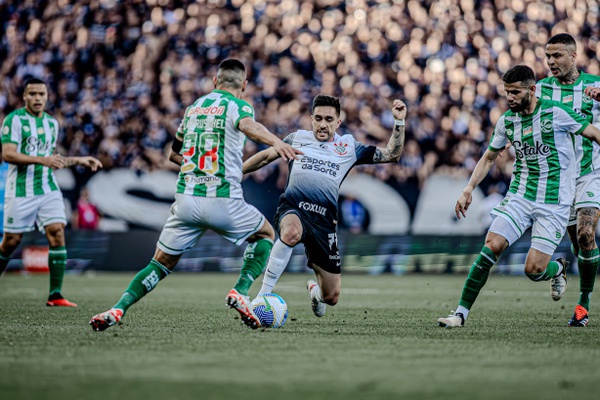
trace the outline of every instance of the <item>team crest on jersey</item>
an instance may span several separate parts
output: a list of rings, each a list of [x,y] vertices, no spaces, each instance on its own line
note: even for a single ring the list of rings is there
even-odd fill
[[[565,96],[562,98],[562,102],[565,103],[571,103],[573,100],[573,96],[572,94],[570,95]]]
[[[22,128],[24,132],[29,132],[30,130],[30,128],[29,127],[25,125],[26,126],[22,126],[24,127]]]
[[[543,119],[541,122],[541,128],[543,132],[547,133],[551,132],[553,128],[553,124],[551,120],[549,119]]]
[[[347,148],[348,144],[346,143],[334,143],[334,151],[338,154],[342,156],[347,154]]]

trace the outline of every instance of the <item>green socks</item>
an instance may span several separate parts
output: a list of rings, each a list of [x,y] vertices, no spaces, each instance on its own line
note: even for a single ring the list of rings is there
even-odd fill
[[[55,296],[60,294],[62,287],[63,280],[66,266],[67,255],[66,246],[61,246],[57,247],[49,247],[48,264],[50,272],[50,288],[49,292],[50,296]]]
[[[243,259],[243,265],[241,269],[239,278],[234,287],[241,295],[248,295],[249,290],[254,280],[260,276],[266,266],[273,244],[272,240],[266,239],[261,239],[253,243],[249,243],[245,251]]]
[[[597,272],[600,259],[600,252],[598,248],[589,251],[583,250],[580,251],[578,257],[578,264],[580,279],[580,295],[578,304],[582,306],[587,310],[589,310],[590,297],[594,287]]]
[[[541,273],[525,273],[527,277],[531,280],[536,282],[541,281],[547,281],[555,277],[560,269],[561,268],[558,262],[554,261],[550,261],[547,266],[545,271]]]
[[[157,285],[159,281],[166,277],[171,271],[154,259],[152,259],[149,264],[136,275],[132,280],[121,298],[113,307],[114,308],[123,310],[123,314],[125,314],[129,307],[138,301],[153,289]]]
[[[481,251],[480,254],[473,264],[470,271],[464,286],[460,300],[458,305],[465,307],[466,309],[470,309],[487,280],[489,276],[490,270],[497,260],[495,254],[488,248],[484,246]]]

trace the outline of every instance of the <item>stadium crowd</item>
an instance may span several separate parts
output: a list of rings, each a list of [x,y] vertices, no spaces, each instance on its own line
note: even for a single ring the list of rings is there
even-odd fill
[[[388,183],[404,197],[413,212],[424,181],[435,171],[469,175],[486,146],[496,120],[507,107],[502,94],[501,75],[511,66],[522,62],[534,68],[538,78],[548,75],[543,47],[551,34],[568,32],[578,39],[578,63],[589,73],[600,74],[600,8],[596,0],[319,0],[311,1],[289,0],[23,0],[18,2],[0,1],[0,118],[22,105],[21,88],[27,77],[37,77],[49,83],[49,111],[61,122],[60,144],[65,155],[95,155],[108,168],[124,167],[143,171],[175,167],[164,157],[184,110],[196,97],[213,89],[212,78],[220,61],[230,56],[240,59],[249,67],[249,84],[244,97],[255,106],[257,120],[282,137],[297,129],[310,127],[309,103],[317,93],[339,96],[342,102],[342,133],[352,132],[360,141],[385,146],[394,122],[389,106],[394,98],[402,98],[408,106],[406,147],[400,163],[356,168]],[[482,186],[483,190],[506,191],[513,159],[510,154],[502,158]],[[284,163],[275,163],[248,179],[268,181],[282,189],[287,171]],[[87,170],[76,173],[79,185],[85,184]],[[261,149],[249,141],[246,151],[250,155]]]

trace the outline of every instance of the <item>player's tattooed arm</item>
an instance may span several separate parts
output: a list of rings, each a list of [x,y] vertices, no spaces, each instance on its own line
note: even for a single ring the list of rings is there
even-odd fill
[[[102,163],[97,159],[93,157],[89,156],[77,157],[63,157],[59,155],[60,159],[61,159],[63,164],[63,168],[67,168],[72,166],[81,165],[89,168],[93,171],[103,167]]]
[[[407,110],[406,105],[400,100],[395,100],[392,110],[395,120],[395,124],[391,136],[385,149],[377,147],[373,157],[374,163],[398,162],[404,149],[405,135],[405,121]]]

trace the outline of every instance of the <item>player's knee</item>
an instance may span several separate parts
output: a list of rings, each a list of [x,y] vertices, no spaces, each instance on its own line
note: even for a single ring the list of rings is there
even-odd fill
[[[323,293],[323,302],[331,306],[332,306],[336,305],[339,299],[339,291],[335,291],[333,292],[327,293]]]
[[[292,247],[299,243],[301,239],[301,231],[293,227],[291,227],[281,232],[281,240],[287,245],[291,247]]]
[[[44,228],[48,239],[51,246],[61,246],[65,244],[64,228],[60,224],[54,224]]]
[[[16,235],[6,233],[2,241],[2,245],[1,248],[4,253],[9,255],[13,253],[20,244],[22,239],[22,235]]]
[[[546,269],[546,265],[544,265],[537,263],[532,263],[534,262],[530,263],[526,263],[525,266],[525,271],[523,271],[527,274],[539,274],[545,271]]]

